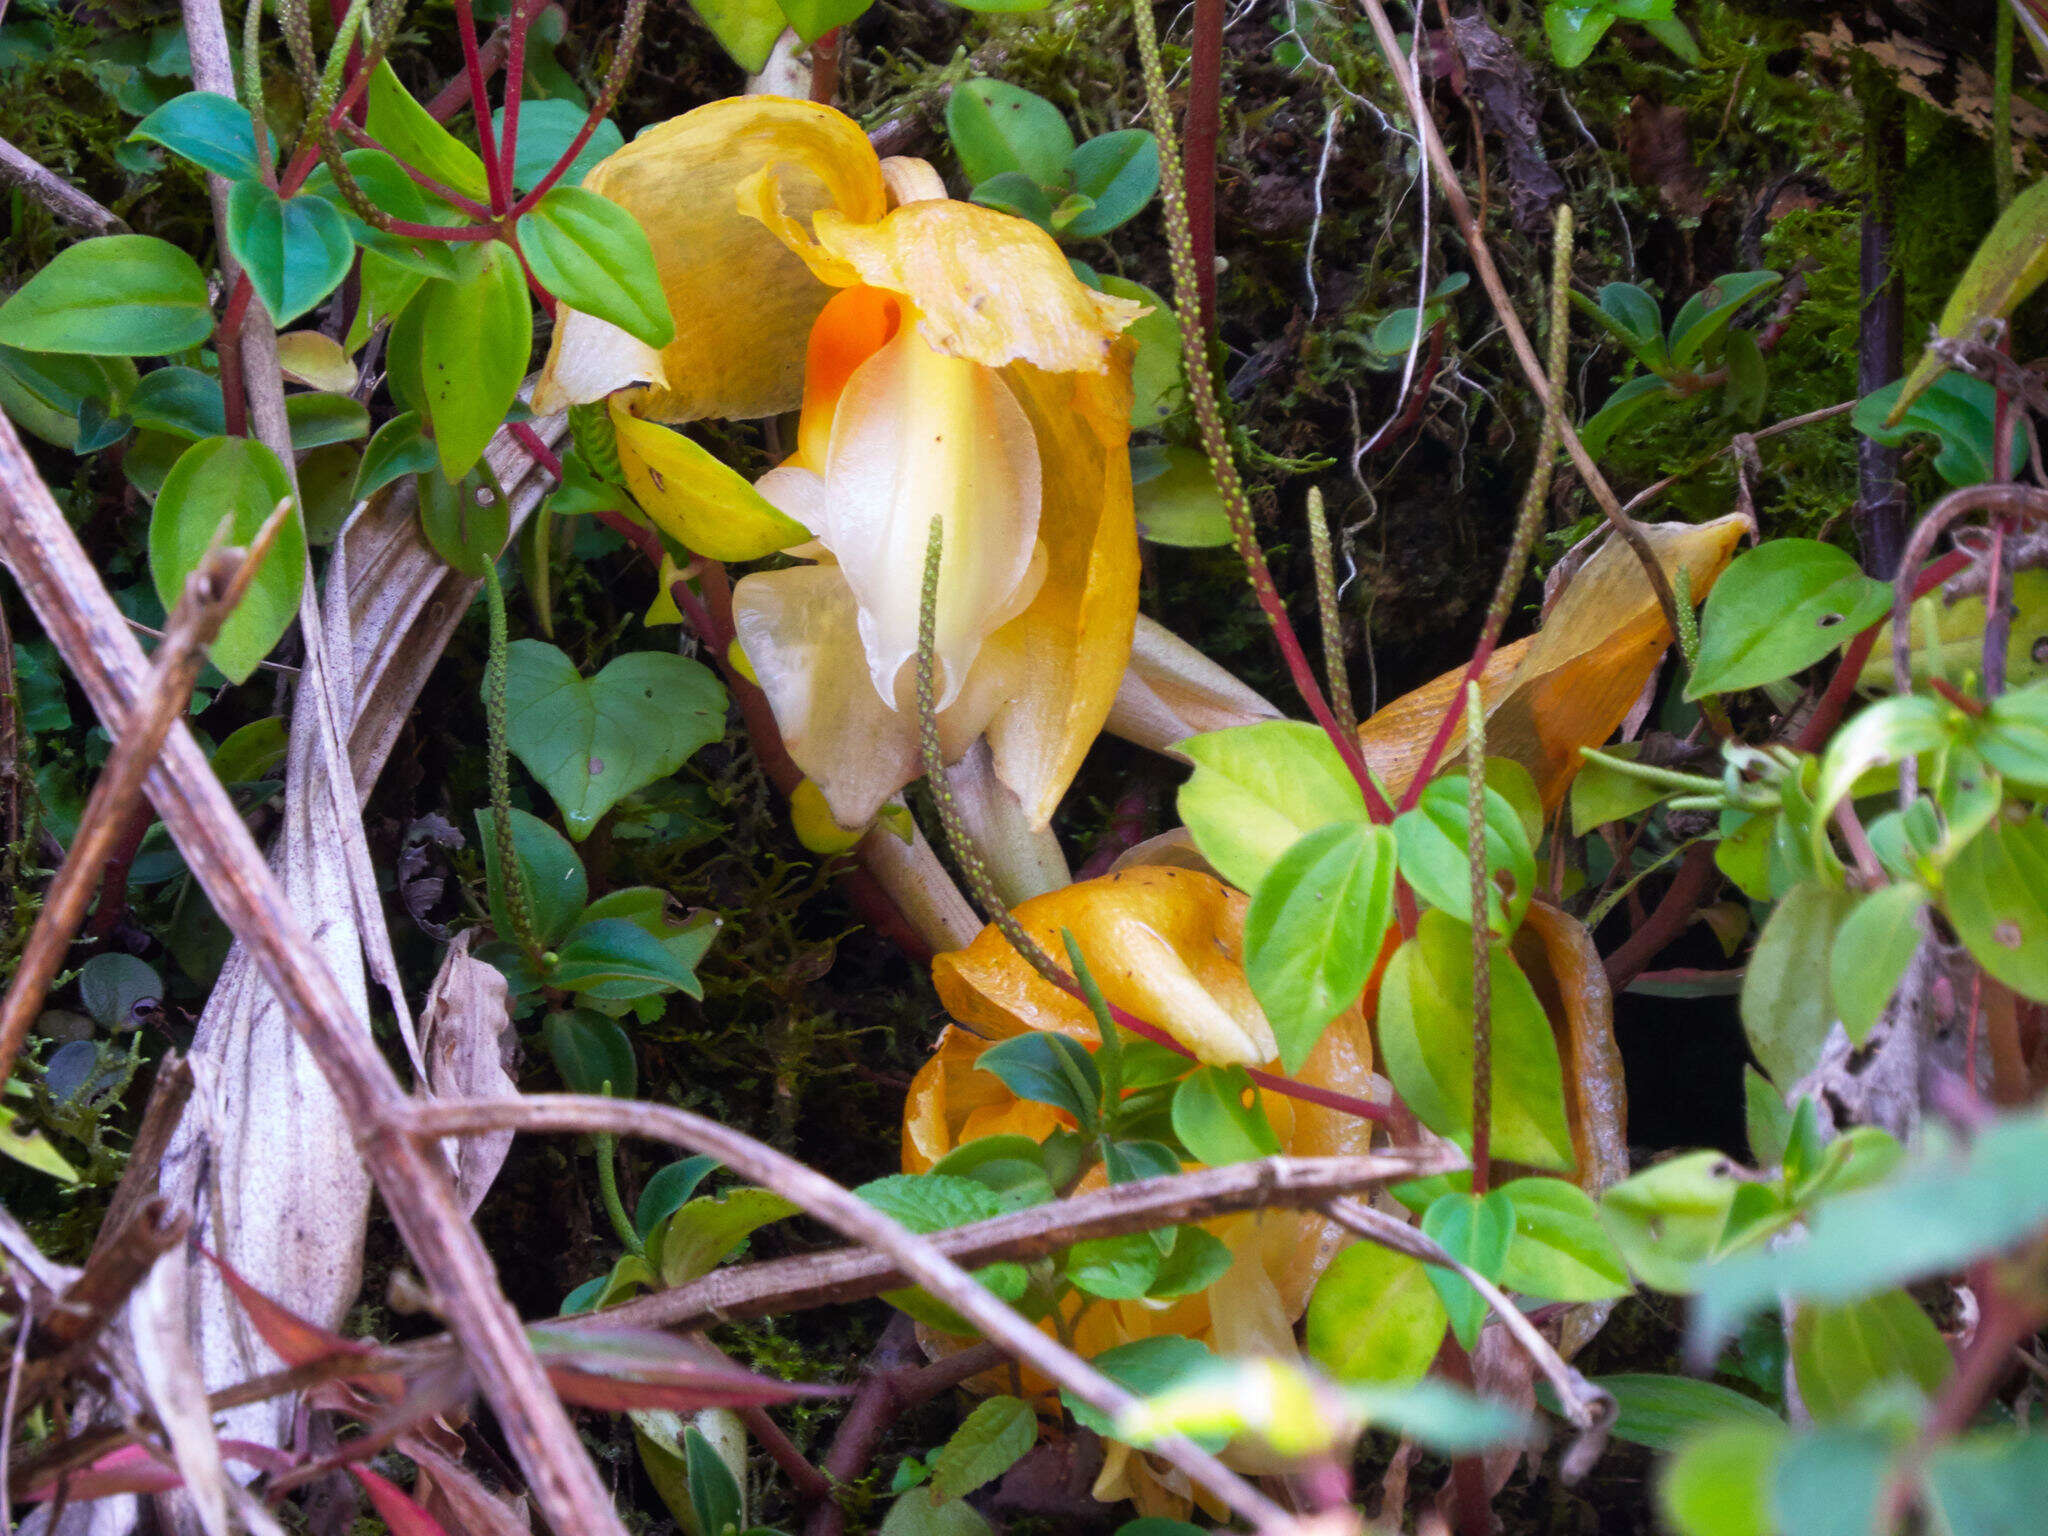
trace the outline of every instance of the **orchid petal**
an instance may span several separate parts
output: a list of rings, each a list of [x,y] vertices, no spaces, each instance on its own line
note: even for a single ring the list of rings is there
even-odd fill
[[[1214,1064],[1264,1064],[1277,1054],[1272,1030],[1243,976],[1240,945],[1247,898],[1211,878],[1181,869],[1146,868],[1083,882],[1022,903],[1014,914],[1026,931],[1053,954],[1064,954],[1061,929],[1073,931],[1108,1002],[1164,1029],[1206,1062]],[[1019,1026],[1092,1032],[1092,1018],[1083,1002],[1041,978],[992,925],[965,949],[935,958],[934,977],[941,999],[954,1019],[985,1034],[1015,1033]]]
[[[1279,710],[1217,663],[1145,615],[1137,615],[1129,661],[1104,729],[1154,751],[1167,752],[1191,735],[1284,717]]]
[[[1078,280],[1053,238],[1027,221],[980,205],[951,200],[922,200],[900,206],[878,220],[865,220],[850,210],[821,209],[812,220],[819,251],[849,278],[904,295],[917,312],[919,331],[937,352],[997,367],[1019,360],[1050,371],[1100,373],[1109,367],[1114,339],[1146,310],[1142,304],[1092,290]]]
[[[1004,381],[988,368],[938,354],[906,329],[855,370],[843,391],[834,420],[825,474],[828,493],[823,541],[837,558],[859,606],[859,629],[875,691],[892,705],[906,701],[906,664],[917,652],[924,571],[933,518],[942,520],[943,542],[934,642],[943,670],[939,708],[952,704],[987,637],[1029,603],[1040,513],[1040,465],[1030,421]]]
[[[884,290],[863,285],[840,290],[827,304],[812,329],[807,346],[803,400],[795,462],[820,471],[826,462],[832,425],[841,394],[856,370],[895,336],[901,325],[903,306],[899,297]]]
[[[760,95],[716,101],[651,128],[593,169],[583,186],[627,208],[647,231],[677,333],[660,354],[659,384],[643,407],[649,418],[677,422],[707,417],[759,417],[792,408],[800,401],[806,337],[831,292],[777,234],[739,207],[739,187],[764,168],[773,167],[783,216],[795,227],[827,208],[860,222],[878,220],[886,204],[878,160],[857,123],[826,106]],[[630,353],[613,329],[564,309],[533,401],[536,411],[549,411],[651,380],[645,347]]]
[[[721,561],[752,560],[805,541],[811,535],[806,527],[781,513],[741,475],[683,433],[633,415],[615,396],[610,407],[620,462],[635,501],[660,529],[694,552]]]
[[[1041,489],[1039,531],[1049,555],[1046,580],[1024,615],[1026,671],[1017,701],[991,721],[989,733],[998,775],[1018,798],[1033,826],[1045,827],[1107,717],[1126,669],[1137,612],[1139,561],[1127,445],[1130,345],[1120,342],[1108,373],[1058,375],[1020,363],[1004,370],[1037,441]]]

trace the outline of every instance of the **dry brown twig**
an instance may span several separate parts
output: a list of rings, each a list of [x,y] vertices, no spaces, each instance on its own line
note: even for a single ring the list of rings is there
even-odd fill
[[[143,777],[155,759],[171,724],[183,715],[211,643],[248,588],[292,507],[289,500],[281,502],[259,529],[247,551],[224,545],[225,524],[189,578],[166,624],[164,638],[153,657],[143,706],[130,716],[88,798],[70,849],[50,886],[0,1010],[0,1083],[6,1080],[85,913],[105,861],[137,802]]]
[[[58,218],[97,235],[126,233],[130,228],[123,219],[6,140],[0,138],[0,184],[16,186]]]

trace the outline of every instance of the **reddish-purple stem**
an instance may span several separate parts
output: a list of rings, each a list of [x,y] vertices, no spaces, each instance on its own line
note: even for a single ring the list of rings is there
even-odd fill
[[[1217,146],[1220,123],[1220,82],[1224,19],[1223,0],[1196,0],[1192,25],[1189,91],[1182,135],[1184,173],[1192,255],[1196,285],[1197,320],[1205,342],[1213,336],[1217,322],[1215,205]]]
[[[509,37],[505,76],[500,172],[501,183],[508,189],[513,189],[519,119],[522,100],[527,36],[536,5],[529,0],[514,0],[507,24]]]
[[[470,82],[472,111],[485,169],[491,208],[494,214],[504,215],[510,204],[504,181],[504,169],[500,162],[489,107],[485,73],[481,63],[477,34],[470,0],[455,0],[455,10],[465,65]]]

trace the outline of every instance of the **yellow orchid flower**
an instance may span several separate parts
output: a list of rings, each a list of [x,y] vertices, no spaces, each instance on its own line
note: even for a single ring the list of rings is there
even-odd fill
[[[564,311],[534,400],[537,411],[610,398],[623,466],[641,506],[692,549],[726,559],[793,547],[817,563],[744,577],[732,598],[739,642],[772,705],[787,748],[845,827],[860,828],[920,770],[913,676],[925,551],[934,516],[943,527],[936,649],[942,749],[949,763],[986,735],[997,776],[1042,829],[1108,714],[1131,650],[1138,568],[1127,447],[1132,345],[1119,338],[1143,307],[1082,285],[1052,239],[1026,220],[949,198],[922,161],[878,159],[855,123],[826,106],[766,96],[715,102],[647,132],[596,168],[585,184],[626,207],[646,228],[676,323],[676,339],[658,352],[594,317]],[[801,405],[796,453],[751,487],[660,422],[769,414]]]
[[[1039,944],[1063,955],[1061,931],[1073,932],[1109,1002],[1162,1027],[1208,1064],[1265,1063],[1274,1055],[1271,1031],[1243,975],[1241,930],[1249,899],[1211,876],[1183,869],[1140,867],[1073,885],[1022,903],[1014,915]],[[1021,1100],[975,1062],[990,1045],[1034,1029],[1060,1032],[1092,1049],[1099,1040],[1087,1006],[1042,980],[992,926],[965,949],[936,957],[933,978],[953,1020],[911,1086],[905,1109],[902,1162],[905,1172],[926,1172],[957,1146],[990,1135],[1017,1133],[1040,1139],[1070,1121],[1050,1106]],[[1076,1349],[1088,1356],[1145,1337],[1178,1333],[1231,1356],[1293,1355],[1293,1326],[1340,1237],[1322,1218],[1291,1211],[1267,1211],[1204,1223],[1235,1256],[1232,1265],[1209,1290],[1169,1302],[1073,1302],[1064,1321]],[[1261,1100],[1284,1150],[1298,1156],[1345,1155],[1368,1150],[1374,1125],[1340,1111],[1268,1093]],[[1372,1071],[1372,1046],[1363,1016],[1355,1005],[1331,1023],[1297,1080],[1384,1102],[1389,1092]],[[1192,1491],[1179,1473],[1130,1448],[1112,1444],[1094,1492],[1104,1501],[1135,1499],[1143,1513],[1185,1516]],[[1006,1369],[969,1385],[1009,1391]],[[1243,1471],[1270,1470],[1231,1454]],[[1099,1168],[1081,1186],[1101,1186]]]

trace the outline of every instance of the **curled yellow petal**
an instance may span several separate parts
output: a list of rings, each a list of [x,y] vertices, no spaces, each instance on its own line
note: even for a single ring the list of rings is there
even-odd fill
[[[917,312],[919,332],[939,352],[996,367],[1018,360],[1054,372],[1102,372],[1109,366],[1114,339],[1145,310],[1141,304],[1091,290],[1079,281],[1053,239],[1028,221],[974,204],[948,199],[907,203],[878,220],[864,221],[851,210],[821,209],[812,220],[819,250],[858,281],[904,295]]]
[[[648,130],[594,168],[583,185],[628,209],[647,231],[676,328],[676,338],[659,353],[657,386],[643,408],[655,420],[684,421],[707,417],[758,417],[793,408],[800,401],[806,335],[831,292],[776,233],[738,206],[740,185],[773,166],[783,214],[796,228],[828,208],[858,222],[880,219],[886,203],[878,160],[858,124],[827,106],[755,95],[716,101]],[[565,309],[533,400],[538,412],[592,400],[651,377],[648,349],[629,353],[612,327]]]
[[[1041,490],[1039,533],[1048,555],[1044,584],[1022,617],[1024,674],[1015,700],[992,720],[988,733],[998,775],[1017,797],[1034,826],[1045,827],[1107,718],[1127,668],[1138,604],[1139,559],[1127,449],[1130,343],[1119,342],[1109,370],[1102,374],[1055,374],[1021,363],[1004,372],[1030,423],[1038,448]]]
[[[1212,878],[1187,870],[1147,867],[1082,882],[1025,902],[1014,913],[1026,931],[1054,956],[1065,954],[1061,929],[1072,930],[1108,1002],[1164,1029],[1206,1063],[1263,1065],[1277,1053],[1272,1030],[1245,980],[1241,964],[1242,930],[1247,898]],[[954,1019],[994,1038],[1028,1028],[1058,1028],[1084,1039],[1094,1038],[1093,1020],[1084,1003],[1041,978],[992,925],[965,949],[938,956],[932,965],[939,996]]]
[[[1488,720],[1487,753],[1518,761],[1535,777],[1546,811],[1559,804],[1582,763],[1579,748],[1598,745],[1614,733],[1648,682],[1673,638],[1638,558],[1626,542],[1610,538],[1573,578],[1537,634],[1496,651],[1479,681]],[[1365,760],[1397,796],[1406,789],[1448,703],[1462,683],[1463,668],[1448,672],[1376,713],[1359,728]],[[1694,602],[1703,599],[1733,555],[1748,520],[1735,514],[1700,525],[1673,523],[1646,525],[1643,531],[1668,578],[1684,570]]]
[[[721,561],[751,560],[807,541],[810,531],[778,510],[742,476],[681,432],[634,416],[615,396],[610,409],[621,466],[635,500],[657,526],[693,552]]]

